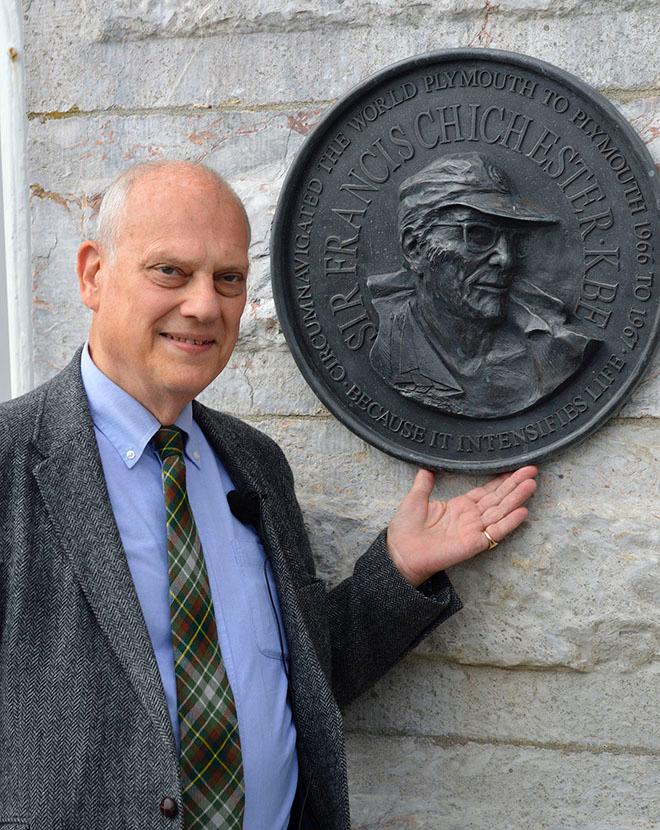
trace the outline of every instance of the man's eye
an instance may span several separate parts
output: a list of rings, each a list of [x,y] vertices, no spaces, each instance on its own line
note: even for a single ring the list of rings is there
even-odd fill
[[[221,274],[218,278],[221,283],[238,284],[242,283],[244,280],[244,276],[239,273],[228,273],[226,274]]]
[[[527,235],[520,233],[514,237],[515,250],[518,257],[522,259],[526,257],[529,247],[529,239]]]
[[[466,225],[466,240],[468,244],[476,250],[486,250],[494,246],[499,235],[498,230],[492,226],[478,223],[471,223]]]
[[[178,270],[174,267],[165,265],[157,266],[158,271],[167,276],[174,276],[178,274]]]

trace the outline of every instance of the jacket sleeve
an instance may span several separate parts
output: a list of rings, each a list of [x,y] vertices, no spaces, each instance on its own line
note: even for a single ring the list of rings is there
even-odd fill
[[[327,626],[330,648],[331,685],[338,702],[344,704],[361,694],[437,626],[461,608],[462,604],[445,573],[439,572],[417,589],[408,584],[395,567],[387,551],[387,531],[383,530],[355,564],[353,575],[326,593],[327,620],[319,621],[320,626]],[[294,492],[293,475],[281,451],[278,447],[279,462],[278,479],[280,483],[279,497],[285,504],[288,539],[296,557],[295,567],[315,577],[315,568],[301,510]]]
[[[328,592],[328,618],[332,655],[332,680],[333,690],[340,704],[345,704],[364,691],[442,622],[463,607],[445,572],[440,572],[417,589],[407,583],[393,564],[386,547],[386,530],[383,530],[356,563],[353,575]]]

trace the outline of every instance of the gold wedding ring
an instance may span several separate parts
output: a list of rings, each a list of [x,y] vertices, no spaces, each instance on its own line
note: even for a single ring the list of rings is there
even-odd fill
[[[491,535],[485,530],[482,531],[486,538],[488,542],[488,550],[491,550],[496,547],[499,543],[493,539]]]

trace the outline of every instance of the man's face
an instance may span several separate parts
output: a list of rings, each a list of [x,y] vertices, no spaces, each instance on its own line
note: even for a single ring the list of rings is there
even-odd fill
[[[514,230],[497,217],[483,214],[470,208],[453,208],[442,211],[430,221],[431,227],[427,232],[422,246],[421,266],[420,301],[434,315],[447,311],[461,319],[470,319],[492,324],[501,322],[505,316],[512,277]]]
[[[244,216],[233,196],[220,188],[208,174],[191,170],[161,171],[145,174],[131,186],[117,234],[115,257],[101,250],[99,270],[91,287],[82,289],[84,302],[95,312],[90,333],[90,349],[94,362],[109,377],[154,413],[179,411],[223,370],[235,346],[246,298],[248,231]]]

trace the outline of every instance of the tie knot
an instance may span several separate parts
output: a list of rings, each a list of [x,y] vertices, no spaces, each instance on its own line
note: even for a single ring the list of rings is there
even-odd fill
[[[154,436],[153,441],[162,462],[169,457],[173,456],[183,457],[184,447],[183,432],[177,427],[161,427]]]

